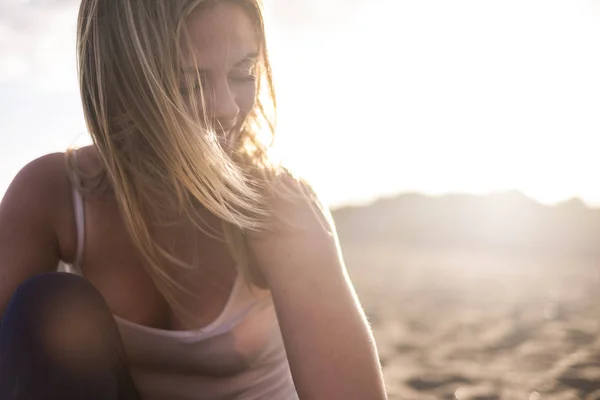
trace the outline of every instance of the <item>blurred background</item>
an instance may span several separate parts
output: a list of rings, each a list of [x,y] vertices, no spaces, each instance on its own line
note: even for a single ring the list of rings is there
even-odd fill
[[[348,268],[376,335],[391,399],[600,399],[600,210],[600,160],[598,156],[600,132],[600,0],[268,0],[270,42],[280,106],[277,148],[288,165],[311,181],[333,210]],[[16,173],[25,163],[43,154],[89,143],[78,97],[74,49],[77,0],[0,0],[0,198]]]

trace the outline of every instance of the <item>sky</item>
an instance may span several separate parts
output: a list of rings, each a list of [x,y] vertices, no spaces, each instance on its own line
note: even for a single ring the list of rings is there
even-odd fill
[[[600,41],[600,0],[267,0],[269,36],[279,100],[278,150],[289,166],[308,178],[331,206],[364,201],[405,191],[439,194],[450,192],[483,193],[517,189],[543,203],[555,203],[577,196],[592,206],[600,206]],[[22,165],[43,154],[89,143],[79,101],[75,63],[75,24],[78,0],[0,0],[0,197]]]

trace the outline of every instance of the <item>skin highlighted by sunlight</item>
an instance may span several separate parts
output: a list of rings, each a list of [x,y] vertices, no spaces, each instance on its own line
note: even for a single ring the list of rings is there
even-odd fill
[[[83,116],[93,144],[37,157],[21,168],[0,204],[0,310],[3,318],[0,333],[0,398],[13,397],[16,385],[19,399],[94,397],[101,399],[287,399],[386,399],[386,391],[372,330],[347,274],[333,220],[312,186],[269,154],[275,134],[275,94],[261,0],[119,0],[81,0],[77,24],[77,59]],[[63,304],[78,304],[73,310]]]

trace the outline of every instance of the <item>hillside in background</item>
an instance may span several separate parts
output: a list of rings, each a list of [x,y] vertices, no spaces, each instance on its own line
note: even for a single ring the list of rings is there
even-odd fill
[[[411,193],[379,200],[367,206],[345,207],[333,211],[341,242],[381,242],[389,244],[442,247],[488,248],[502,251],[552,254],[556,253],[600,256],[600,210],[589,208],[577,198],[554,206],[542,205],[518,192],[507,192],[481,196],[462,194],[447,195],[435,197]]]

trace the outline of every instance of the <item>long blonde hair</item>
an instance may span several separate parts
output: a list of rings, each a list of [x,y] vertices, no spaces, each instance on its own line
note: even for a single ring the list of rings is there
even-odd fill
[[[221,0],[241,5],[253,20],[260,45],[258,88],[255,108],[245,121],[234,157],[227,156],[209,134],[203,135],[210,128],[190,114],[180,90],[179,73],[185,50],[185,21],[197,6],[206,6],[220,0],[83,0],[79,11],[77,41],[77,49],[81,96],[87,125],[102,162],[106,179],[115,196],[129,233],[153,280],[172,307],[180,308],[174,292],[181,289],[166,264],[186,268],[192,266],[174,256],[168,248],[161,247],[152,234],[153,226],[184,219],[191,221],[197,229],[207,231],[200,210],[200,205],[222,220],[223,235],[241,272],[248,276],[248,260],[244,237],[248,232],[264,229],[269,210],[264,199],[265,187],[279,169],[269,161],[268,150],[274,135],[275,94],[266,44],[262,4],[260,0]],[[261,130],[270,132],[270,140],[262,141]]]

